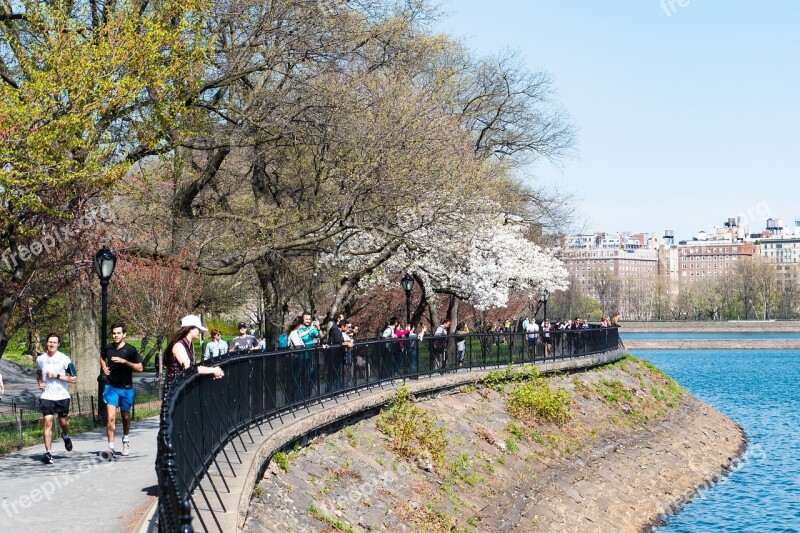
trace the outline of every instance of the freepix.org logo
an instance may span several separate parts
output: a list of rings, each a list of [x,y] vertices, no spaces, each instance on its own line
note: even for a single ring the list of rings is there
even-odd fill
[[[92,208],[79,218],[64,226],[45,228],[39,238],[25,245],[21,244],[14,249],[8,248],[0,253],[0,266],[8,271],[18,267],[20,262],[28,262],[43,253],[48,253],[67,242],[82,232],[102,224],[111,224],[117,222],[117,214],[110,205],[104,204]]]
[[[696,0],[660,0],[660,7],[668,17],[677,12],[677,8],[684,8]]]

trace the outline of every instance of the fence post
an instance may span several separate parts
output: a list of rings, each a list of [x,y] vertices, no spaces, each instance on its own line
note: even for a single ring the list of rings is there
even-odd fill
[[[22,425],[22,421],[24,410],[25,409],[20,408],[19,413],[18,433],[19,435],[19,446],[21,450],[24,446],[23,435]]]

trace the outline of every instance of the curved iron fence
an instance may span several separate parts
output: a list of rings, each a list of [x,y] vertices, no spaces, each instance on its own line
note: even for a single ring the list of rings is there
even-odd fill
[[[164,388],[156,465],[159,485],[158,522],[160,531],[192,532],[192,509],[202,522],[198,507],[198,497],[210,510],[213,503],[225,512],[219,490],[228,490],[224,476],[219,477],[223,486],[218,487],[208,474],[211,467],[220,473],[219,463],[232,465],[224,446],[235,440],[246,450],[244,435],[257,431],[263,434],[260,423],[336,396],[398,380],[468,369],[477,369],[529,362],[541,362],[579,357],[618,349],[620,342],[617,328],[592,328],[583,330],[551,332],[530,337],[524,333],[481,333],[462,336],[425,336],[423,340],[411,338],[358,342],[352,349],[336,346],[223,355],[206,363],[221,365],[225,371],[224,379],[214,380],[188,369]],[[222,529],[213,512],[214,524],[201,524],[205,530]],[[210,482],[210,488],[204,488],[200,483],[205,476]]]

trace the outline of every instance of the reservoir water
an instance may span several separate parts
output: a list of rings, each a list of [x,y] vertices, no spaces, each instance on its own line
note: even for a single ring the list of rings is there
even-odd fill
[[[632,355],[650,360],[699,398],[712,405],[741,425],[748,436],[748,449],[742,461],[720,482],[701,492],[662,527],[657,528],[658,533],[687,532],[800,532],[800,350],[631,350]]]

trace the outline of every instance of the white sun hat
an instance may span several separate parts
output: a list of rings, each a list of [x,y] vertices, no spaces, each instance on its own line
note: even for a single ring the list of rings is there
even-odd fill
[[[201,320],[197,315],[187,315],[181,319],[181,327],[195,327],[204,332],[209,331],[202,325]]]

